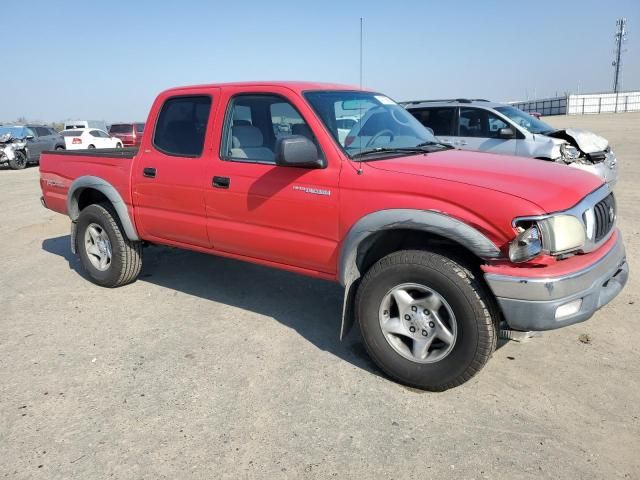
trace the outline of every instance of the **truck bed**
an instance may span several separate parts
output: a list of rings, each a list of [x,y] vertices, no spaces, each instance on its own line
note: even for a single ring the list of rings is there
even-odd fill
[[[74,156],[104,157],[123,158],[132,158],[138,153],[138,147],[128,147],[124,148],[91,149],[64,150],[46,151],[42,153],[55,155]]]

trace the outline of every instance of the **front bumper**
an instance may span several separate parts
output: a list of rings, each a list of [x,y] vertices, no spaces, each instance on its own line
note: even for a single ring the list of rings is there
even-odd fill
[[[622,289],[626,283],[629,270],[621,237],[618,233],[616,241],[608,253],[594,263],[576,272],[558,277],[546,278],[529,278],[491,273],[485,273],[485,279],[496,297],[505,319],[512,329],[526,331],[551,330],[587,320],[600,308],[610,302]]]

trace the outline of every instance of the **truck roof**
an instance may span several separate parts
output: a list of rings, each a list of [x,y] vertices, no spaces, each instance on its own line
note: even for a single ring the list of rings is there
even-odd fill
[[[182,91],[190,89],[214,88],[237,87],[254,87],[259,86],[286,87],[298,93],[309,90],[356,90],[369,91],[366,89],[351,85],[329,83],[317,82],[295,81],[253,81],[249,82],[238,82],[220,83],[206,84],[178,87],[174,87],[166,90],[161,93],[169,93],[175,91]]]

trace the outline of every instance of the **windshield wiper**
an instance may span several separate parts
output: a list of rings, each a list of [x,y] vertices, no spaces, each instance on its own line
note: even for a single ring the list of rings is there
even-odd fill
[[[414,147],[379,147],[354,153],[351,156],[351,158],[357,158],[361,157],[375,154],[394,153],[425,153],[428,151],[423,147],[418,146]]]
[[[427,141],[417,145],[416,147],[420,147],[437,146],[443,147],[446,149],[451,149],[455,148],[451,145],[445,143],[433,141]]]

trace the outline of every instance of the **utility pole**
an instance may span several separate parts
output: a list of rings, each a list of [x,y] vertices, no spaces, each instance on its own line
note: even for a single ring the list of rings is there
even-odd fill
[[[621,85],[620,76],[621,78],[621,66],[622,45],[626,38],[626,18],[619,18],[616,22],[617,29],[615,35],[615,42],[616,44],[614,61],[612,63],[614,70],[614,78],[613,89],[616,94],[619,92]]]

